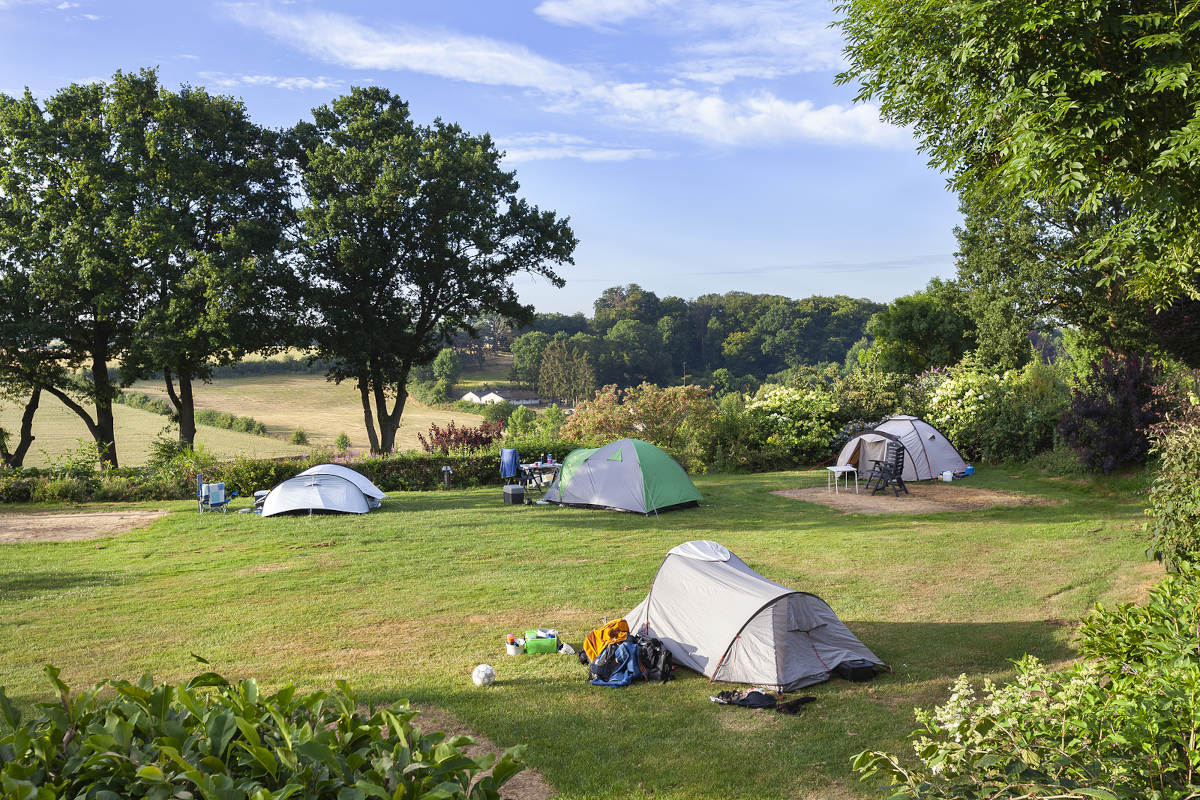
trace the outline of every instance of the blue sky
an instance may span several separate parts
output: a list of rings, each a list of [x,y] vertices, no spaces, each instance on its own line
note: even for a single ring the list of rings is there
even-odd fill
[[[832,83],[842,60],[831,4],[815,0],[463,0],[368,2],[321,0],[209,3],[102,0],[0,0],[0,92],[14,94],[28,87],[40,98],[69,83],[106,78],[116,71],[156,65],[166,86],[190,83],[243,98],[256,120],[272,126],[290,125],[353,85],[380,84],[408,100],[416,120],[441,117],[497,139],[530,202],[571,217],[580,244],[564,290],[521,279],[521,297],[543,311],[590,311],[592,301],[607,286],[635,282],[665,297],[740,290],[801,296],[840,293],[886,301],[919,288],[931,277],[952,275],[956,202],[942,176],[928,169],[908,133],[881,123],[873,106],[852,104],[853,89]]]

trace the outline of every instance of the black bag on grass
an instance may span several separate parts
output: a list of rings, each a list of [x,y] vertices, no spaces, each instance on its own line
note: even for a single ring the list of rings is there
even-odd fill
[[[874,663],[864,659],[847,659],[838,664],[833,671],[840,677],[851,682],[866,682],[876,677],[880,671],[879,667]]]
[[[673,660],[670,652],[658,638],[635,635],[630,638],[636,639],[641,670],[646,680],[652,682],[665,682],[673,678]]]

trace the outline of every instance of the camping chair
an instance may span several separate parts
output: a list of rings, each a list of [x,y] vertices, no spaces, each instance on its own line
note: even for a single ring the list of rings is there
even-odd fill
[[[873,461],[868,476],[866,488],[874,495],[891,487],[896,497],[901,491],[909,495],[908,490],[902,477],[905,459],[905,449],[895,442],[887,442],[884,459]]]
[[[514,483],[523,483],[523,477],[517,449],[505,448],[501,450],[501,477],[505,479],[505,485],[510,485]]]
[[[198,487],[197,496],[200,513],[218,511],[226,513],[229,502],[238,495],[237,491],[226,494],[224,482],[209,484],[203,483],[202,476],[198,476]]]

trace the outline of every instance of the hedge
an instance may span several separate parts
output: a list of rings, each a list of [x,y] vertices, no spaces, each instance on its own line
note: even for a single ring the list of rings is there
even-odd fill
[[[257,490],[268,489],[318,463],[341,463],[360,472],[385,491],[428,491],[442,488],[442,466],[450,466],[453,471],[453,488],[466,488],[501,485],[504,481],[499,472],[499,447],[472,453],[433,454],[414,451],[384,456],[346,457],[340,454],[318,452],[302,458],[262,459],[239,457],[231,461],[199,464],[185,458],[161,467],[117,468],[84,476],[67,474],[60,470],[21,469],[0,471],[0,503],[114,501],[169,500],[194,498],[197,472],[203,474],[206,482],[225,482],[228,490],[247,496]],[[561,461],[576,445],[564,442],[537,442],[537,447],[526,448],[526,458],[535,458],[546,452]]]

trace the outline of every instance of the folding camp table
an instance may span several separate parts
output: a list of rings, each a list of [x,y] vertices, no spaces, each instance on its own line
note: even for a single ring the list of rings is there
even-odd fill
[[[557,477],[562,464],[556,463],[536,462],[521,465],[522,475],[522,483],[528,488],[537,488],[543,495]]]
[[[855,485],[855,492],[859,494],[857,468],[850,465],[827,466],[827,492],[839,494],[838,487],[839,478],[848,487],[848,480],[847,475],[853,472]]]

